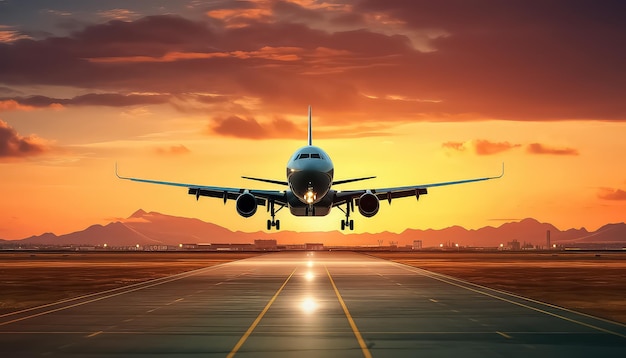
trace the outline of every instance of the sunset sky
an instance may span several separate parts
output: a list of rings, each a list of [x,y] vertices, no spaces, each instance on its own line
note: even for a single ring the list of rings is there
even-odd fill
[[[340,188],[375,188],[498,175],[503,161],[507,172],[500,180],[431,189],[418,203],[412,197],[381,204],[380,213],[371,219],[354,214],[356,232],[402,231],[408,228],[442,228],[454,225],[474,228],[532,217],[564,229],[583,226],[592,231],[607,223],[626,221],[626,5],[624,1],[566,0],[481,0],[205,1],[196,0],[170,1],[0,0],[0,239],[16,239],[46,232],[62,234],[126,217],[138,209],[210,221],[234,230],[255,232],[265,228],[265,207],[249,220],[237,215],[234,203],[203,197],[197,202],[185,189],[121,181],[113,175],[116,160],[122,175],[209,185],[276,189],[276,185],[241,180],[242,175],[284,180],[286,161],[296,149],[306,144],[307,105],[313,106],[314,142],[332,156],[336,179],[375,175],[377,179],[345,185]],[[286,209],[278,214],[282,230],[325,231],[338,229],[343,214],[337,209],[325,218],[293,218]]]

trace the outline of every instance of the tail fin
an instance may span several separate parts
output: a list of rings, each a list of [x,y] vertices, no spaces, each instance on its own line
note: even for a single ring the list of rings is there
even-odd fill
[[[312,144],[312,116],[311,107],[309,104],[308,111],[308,145],[311,146]]]

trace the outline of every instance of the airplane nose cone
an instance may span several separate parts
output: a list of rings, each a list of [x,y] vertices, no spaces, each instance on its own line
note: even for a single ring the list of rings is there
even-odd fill
[[[292,172],[288,179],[293,193],[302,201],[307,204],[312,204],[316,203],[324,197],[328,191],[332,180],[330,176],[326,173],[314,171],[295,171],[297,172]]]

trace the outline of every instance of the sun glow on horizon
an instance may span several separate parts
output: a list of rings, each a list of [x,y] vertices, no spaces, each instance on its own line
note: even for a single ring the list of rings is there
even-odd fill
[[[265,231],[268,215],[263,206],[248,220],[237,215],[233,202],[202,196],[197,202],[185,189],[119,181],[113,173],[117,161],[122,175],[211,186],[286,190],[273,184],[245,181],[241,176],[285,180],[285,165],[294,151],[306,144],[308,104],[313,106],[313,143],[328,152],[335,166],[335,180],[372,176],[376,179],[332,187],[337,190],[372,189],[498,175],[503,161],[507,174],[500,180],[431,189],[418,199],[381,200],[379,213],[368,219],[354,213],[355,233],[401,232],[407,229],[437,229],[458,225],[472,230],[492,224],[494,219],[532,217],[564,229],[583,227],[592,230],[611,222],[626,222],[625,114],[621,63],[611,61],[624,32],[620,24],[586,21],[587,38],[580,38],[570,18],[611,19],[612,5],[587,5],[572,9],[565,0],[553,4],[570,10],[534,18],[532,37],[519,37],[529,26],[516,13],[541,13],[534,3],[495,2],[476,23],[459,12],[450,12],[446,1],[372,5],[368,2],[290,2],[289,7],[273,6],[273,2],[248,2],[244,11],[232,1],[217,2],[207,9],[194,2],[184,5],[173,2],[158,8],[133,1],[114,11],[71,0],[64,10],[41,11],[18,2],[0,6],[0,43],[4,55],[0,73],[0,239],[19,239],[48,232],[64,235],[141,209],[209,221],[233,231]],[[292,217],[287,208],[277,214],[282,230],[321,233],[338,230],[344,214],[334,208],[327,217]],[[55,25],[79,16],[71,31]],[[312,191],[307,200],[318,200]]]

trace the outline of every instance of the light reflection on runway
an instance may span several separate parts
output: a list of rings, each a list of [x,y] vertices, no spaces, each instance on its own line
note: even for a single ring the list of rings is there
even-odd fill
[[[212,267],[40,308],[0,317],[0,350],[9,357],[55,356],[92,357],[134,356],[273,357],[413,357],[417,356],[510,357],[587,356],[626,357],[626,326],[613,323],[482,287],[449,277],[350,252],[280,252]]]

